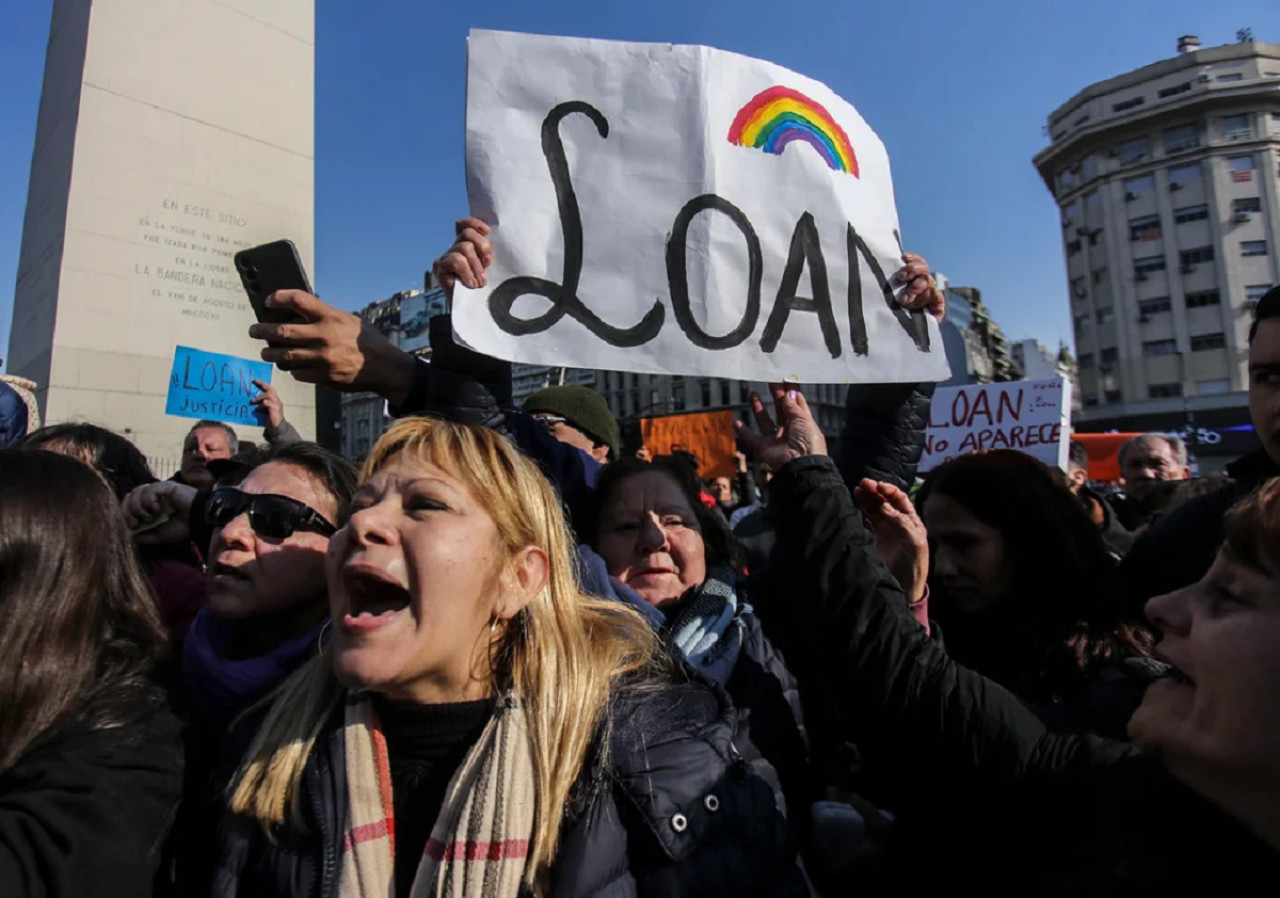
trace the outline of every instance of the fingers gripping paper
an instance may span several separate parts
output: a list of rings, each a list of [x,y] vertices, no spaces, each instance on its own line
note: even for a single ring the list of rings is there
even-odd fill
[[[887,153],[855,109],[822,84],[775,65],[707,47],[627,43],[473,31],[469,39],[467,114],[467,182],[472,213],[490,224],[495,257],[486,288],[457,290],[453,321],[459,339],[480,351],[519,362],[633,371],[827,383],[943,380],[950,375],[935,322],[923,313],[902,310],[890,282],[902,252]]]

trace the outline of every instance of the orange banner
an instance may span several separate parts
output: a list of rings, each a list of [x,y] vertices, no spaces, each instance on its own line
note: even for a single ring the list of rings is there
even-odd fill
[[[676,449],[692,452],[699,460],[701,477],[733,476],[735,469],[734,453],[736,449],[733,412],[725,410],[641,419],[640,426],[643,443],[653,454],[668,454]]]
[[[1122,478],[1119,463],[1119,451],[1125,442],[1141,434],[1135,433],[1110,433],[1094,434],[1077,432],[1072,434],[1071,439],[1082,444],[1085,448],[1089,458],[1088,476],[1090,480],[1102,482],[1117,482]]]

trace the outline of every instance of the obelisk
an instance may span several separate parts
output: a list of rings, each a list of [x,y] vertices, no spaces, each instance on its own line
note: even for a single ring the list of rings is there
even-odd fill
[[[175,345],[256,358],[260,348],[246,333],[254,318],[233,267],[232,254],[244,247],[284,237],[294,240],[308,269],[312,270],[314,169],[314,8],[310,0],[55,0],[32,161],[8,356],[10,372],[35,380],[47,424],[82,419],[114,429],[132,438],[163,474],[170,469],[192,420],[164,415],[165,399]],[[314,390],[277,371],[274,379],[290,419],[307,437],[314,433]],[[240,427],[241,436],[261,440],[261,431]]]

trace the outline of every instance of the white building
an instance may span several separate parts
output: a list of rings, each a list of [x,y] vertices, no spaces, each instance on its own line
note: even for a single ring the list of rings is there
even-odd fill
[[[1197,37],[1180,38],[1176,56],[1084,88],[1049,116],[1050,144],[1034,160],[1059,205],[1084,409],[1077,422],[1088,429],[1191,430],[1247,425],[1247,335],[1253,302],[1280,279],[1277,256],[1280,228],[1280,45],[1251,41],[1202,49]],[[1212,451],[1228,455],[1249,448],[1223,439]]]

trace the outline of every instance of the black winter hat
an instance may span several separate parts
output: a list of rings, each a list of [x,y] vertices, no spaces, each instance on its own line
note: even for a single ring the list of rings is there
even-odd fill
[[[573,384],[547,387],[532,394],[523,403],[524,410],[530,414],[545,413],[561,416],[570,424],[593,439],[609,446],[611,459],[616,458],[619,451],[620,437],[619,428],[604,399],[600,394],[584,386]]]

